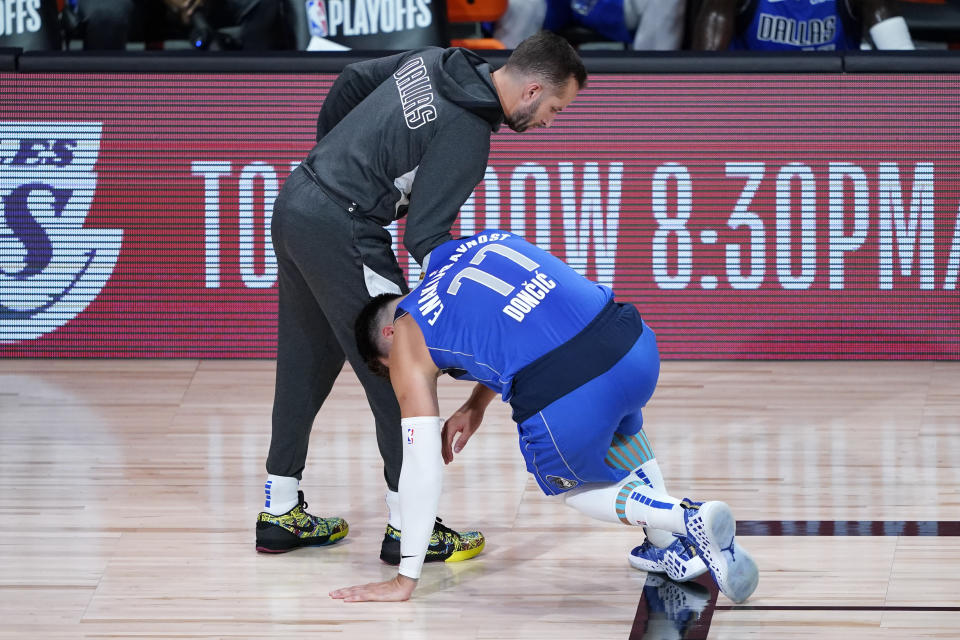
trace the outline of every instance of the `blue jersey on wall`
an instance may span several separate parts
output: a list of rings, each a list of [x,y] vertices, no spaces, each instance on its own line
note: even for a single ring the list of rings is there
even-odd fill
[[[750,3],[753,10],[746,27],[741,29],[730,48],[767,51],[825,50],[823,51],[859,49],[860,32],[847,7],[845,0],[757,0]]]
[[[498,230],[487,230],[473,236],[445,243],[431,251],[426,275],[419,285],[399,305],[398,314],[409,313],[420,327],[435,364],[458,377],[478,381],[501,394],[508,401],[513,376],[525,366],[571,339],[592,321],[613,297],[611,290],[586,279],[562,261],[518,236]]]

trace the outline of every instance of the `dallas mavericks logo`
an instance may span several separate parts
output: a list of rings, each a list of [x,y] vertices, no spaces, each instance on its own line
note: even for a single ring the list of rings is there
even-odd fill
[[[62,326],[83,312],[99,294],[112,273],[119,256],[123,231],[118,229],[83,229],[96,189],[96,174],[93,169],[98,157],[102,123],[38,123],[0,122],[0,344],[34,339]]]
[[[551,475],[547,475],[545,479],[562,491],[571,489],[577,486],[580,482],[557,476]]]

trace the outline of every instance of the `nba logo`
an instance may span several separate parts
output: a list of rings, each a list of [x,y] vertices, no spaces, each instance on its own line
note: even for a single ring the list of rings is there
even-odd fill
[[[413,439],[414,435],[414,428],[408,428],[407,431],[407,444],[413,445],[414,441]]]
[[[307,18],[311,35],[317,37],[326,38],[328,35],[328,28],[327,15],[324,0],[306,0]]]

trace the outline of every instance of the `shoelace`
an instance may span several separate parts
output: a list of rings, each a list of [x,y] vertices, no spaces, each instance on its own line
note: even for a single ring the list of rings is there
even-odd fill
[[[323,518],[317,518],[306,512],[308,505],[304,498],[304,495],[302,491],[298,491],[298,506],[301,507],[301,512],[303,515],[303,519],[295,518],[298,522],[310,522],[323,523]]]
[[[441,533],[443,539],[452,539],[456,541],[460,539],[459,533],[442,524],[442,519],[437,516],[434,526],[434,531]]]

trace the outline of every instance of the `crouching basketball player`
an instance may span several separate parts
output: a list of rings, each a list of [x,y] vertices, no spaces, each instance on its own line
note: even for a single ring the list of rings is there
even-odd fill
[[[372,370],[389,375],[401,407],[404,450],[399,486],[402,528],[400,572],[395,580],[335,590],[330,596],[350,601],[409,599],[419,577],[441,496],[442,461],[449,463],[479,427],[485,408],[497,394],[511,405],[526,466],[546,495],[562,494],[565,503],[597,519],[644,527],[647,540],[630,553],[631,564],[644,571],[665,573],[674,580],[688,580],[709,570],[721,591],[734,602],[745,601],[758,585],[758,570],[753,560],[735,541],[735,519],[726,503],[679,500],[667,494],[660,469],[643,431],[641,410],[653,393],[659,374],[659,357],[654,334],[632,305],[615,302],[612,290],[585,279],[559,259],[510,233],[486,230],[478,235],[445,243],[433,250],[424,266],[425,278],[408,296],[384,295],[372,300],[357,317],[356,334],[360,352]],[[445,423],[439,416],[436,381],[441,373],[478,382],[469,400]]]

